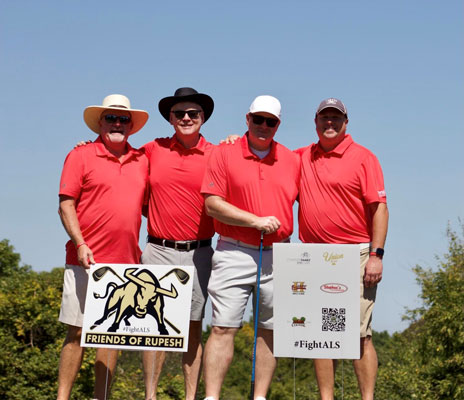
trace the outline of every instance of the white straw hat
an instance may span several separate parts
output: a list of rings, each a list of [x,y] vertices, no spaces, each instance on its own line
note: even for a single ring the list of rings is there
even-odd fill
[[[99,123],[102,112],[106,110],[121,110],[130,112],[133,125],[129,135],[133,134],[140,130],[144,126],[147,121],[149,116],[147,111],[135,109],[131,109],[130,101],[126,96],[118,94],[113,94],[104,98],[101,106],[89,106],[84,111],[84,121],[91,130],[98,134],[100,133],[100,127]]]

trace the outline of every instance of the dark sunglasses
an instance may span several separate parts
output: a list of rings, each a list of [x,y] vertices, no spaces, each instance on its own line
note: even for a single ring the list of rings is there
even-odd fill
[[[108,123],[115,123],[119,118],[119,122],[122,124],[129,124],[131,121],[131,117],[129,116],[119,116],[112,114],[106,114],[104,117],[105,121]]]
[[[257,125],[261,125],[264,122],[266,122],[267,127],[268,127],[272,128],[276,126],[279,121],[278,119],[270,118],[258,115],[252,114],[251,115],[253,123]]]
[[[180,110],[178,111],[171,111],[175,116],[179,120],[184,118],[185,114],[188,114],[189,118],[192,119],[198,119],[200,114],[203,111],[199,110],[190,110],[188,111]]]

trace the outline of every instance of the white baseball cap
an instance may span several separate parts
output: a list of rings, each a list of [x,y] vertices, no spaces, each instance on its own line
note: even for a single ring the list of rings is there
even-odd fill
[[[250,107],[249,112],[252,113],[265,112],[273,115],[280,120],[281,112],[281,105],[278,99],[272,96],[268,95],[262,95],[255,98]]]

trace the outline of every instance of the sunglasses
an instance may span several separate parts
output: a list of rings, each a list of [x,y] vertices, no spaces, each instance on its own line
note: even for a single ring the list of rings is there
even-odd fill
[[[188,117],[193,120],[194,119],[198,119],[200,114],[203,111],[199,110],[190,110],[188,111],[181,110],[177,111],[171,111],[175,116],[179,120],[184,118],[185,114],[188,114]]]
[[[262,122],[266,122],[267,127],[273,128],[274,127],[278,124],[279,120],[278,119],[270,118],[258,115],[252,114],[251,113],[252,120],[255,125],[260,125],[264,123]]]
[[[106,114],[104,117],[105,121],[108,123],[115,123],[119,118],[119,122],[122,124],[129,124],[131,121],[131,117],[129,116],[119,116],[112,114]]]

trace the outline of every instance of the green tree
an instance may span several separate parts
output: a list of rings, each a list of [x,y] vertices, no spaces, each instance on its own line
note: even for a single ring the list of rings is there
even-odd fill
[[[19,266],[20,260],[20,255],[14,252],[14,247],[10,245],[8,239],[3,239],[5,240],[0,241],[0,278],[11,275],[11,274],[20,270],[22,268]],[[26,266],[25,269],[29,269]]]
[[[418,265],[414,268],[421,291],[422,307],[409,312],[409,318],[416,323],[416,353],[419,365],[418,375],[423,384],[421,392],[424,399],[464,399],[464,253],[464,244],[463,237],[458,235],[448,227],[447,234],[449,241],[448,252],[441,258],[437,258],[438,264],[437,269],[424,268]],[[461,228],[464,233],[464,225],[461,224]]]

